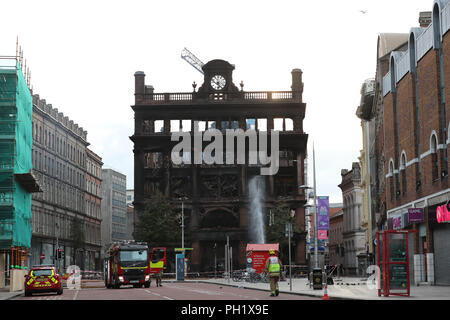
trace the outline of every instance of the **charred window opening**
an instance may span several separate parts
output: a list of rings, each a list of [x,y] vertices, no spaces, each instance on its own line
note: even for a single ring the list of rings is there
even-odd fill
[[[234,228],[239,227],[239,221],[232,213],[225,210],[215,210],[207,213],[203,219],[201,225],[202,228],[217,228],[221,227],[226,228]]]

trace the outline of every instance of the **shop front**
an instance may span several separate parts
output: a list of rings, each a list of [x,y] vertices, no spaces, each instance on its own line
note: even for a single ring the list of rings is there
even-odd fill
[[[436,285],[450,285],[450,225],[449,202],[444,202],[429,208],[428,216],[429,224],[433,236],[434,262],[434,276]]]

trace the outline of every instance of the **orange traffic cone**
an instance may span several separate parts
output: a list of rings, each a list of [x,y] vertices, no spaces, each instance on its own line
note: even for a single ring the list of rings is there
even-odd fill
[[[324,293],[323,300],[328,300],[330,299],[327,293],[327,283],[325,284]]]

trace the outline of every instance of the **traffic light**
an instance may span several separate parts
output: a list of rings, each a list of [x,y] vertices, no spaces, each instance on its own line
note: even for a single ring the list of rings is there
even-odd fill
[[[62,250],[63,249],[59,248],[58,249],[57,255],[58,259],[61,259],[62,257]]]

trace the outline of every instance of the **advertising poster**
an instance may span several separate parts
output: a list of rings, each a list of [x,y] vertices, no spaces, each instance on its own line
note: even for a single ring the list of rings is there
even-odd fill
[[[318,230],[329,230],[329,197],[327,196],[319,196],[318,199]]]

